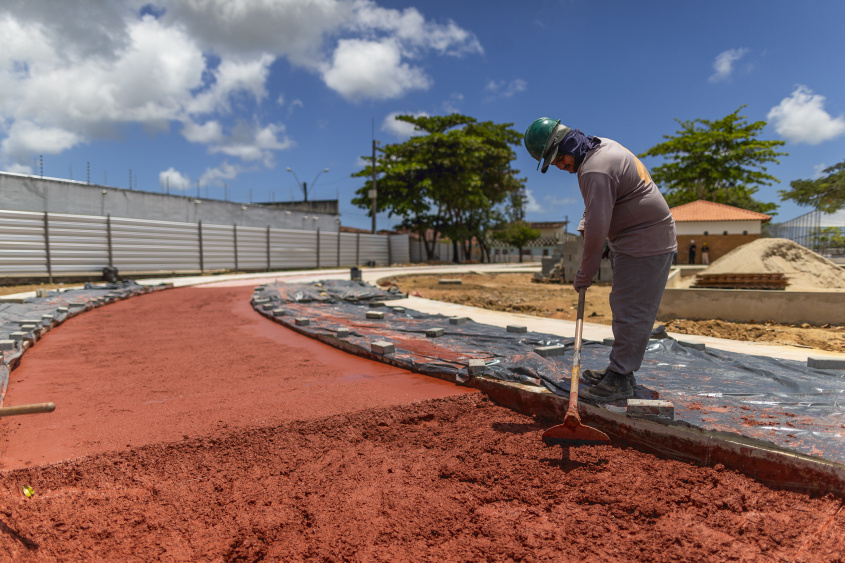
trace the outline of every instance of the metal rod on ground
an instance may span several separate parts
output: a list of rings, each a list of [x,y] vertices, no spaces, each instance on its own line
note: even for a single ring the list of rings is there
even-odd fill
[[[0,407],[0,417],[4,417],[20,415],[46,413],[53,412],[55,409],[55,403],[41,403],[39,404],[34,404],[5,407]]]

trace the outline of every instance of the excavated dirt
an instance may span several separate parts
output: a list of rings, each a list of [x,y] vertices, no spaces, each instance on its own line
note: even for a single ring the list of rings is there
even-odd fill
[[[577,307],[577,294],[570,284],[545,284],[532,282],[533,274],[528,273],[474,274],[449,274],[448,279],[462,279],[461,285],[444,285],[439,283],[444,275],[426,275],[391,277],[383,279],[378,283],[394,283],[404,292],[417,294],[425,298],[507,312],[514,312],[574,321]],[[662,320],[654,325],[664,324],[669,332],[802,347],[828,351],[845,352],[845,326],[833,326],[789,325],[766,321],[759,323],[741,323],[718,320],[697,321],[684,319]],[[611,325],[612,317],[609,305],[610,285],[594,284],[588,289],[584,321]]]
[[[296,334],[250,310],[250,287],[169,289],[108,305],[66,321],[35,344],[12,375],[6,405],[54,400],[55,413],[3,419],[0,482],[0,561],[620,561],[845,561],[845,513],[841,499],[774,490],[720,466],[708,468],[660,458],[618,445],[565,450],[543,447],[539,434],[548,424],[491,404],[483,394],[345,354]]]

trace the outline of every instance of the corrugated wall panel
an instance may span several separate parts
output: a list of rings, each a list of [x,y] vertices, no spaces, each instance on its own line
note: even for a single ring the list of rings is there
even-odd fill
[[[267,254],[266,250],[267,228],[251,227],[244,227],[238,226],[237,230],[238,244],[238,270],[267,270]]]
[[[363,265],[370,261],[374,261],[376,265],[388,265],[388,256],[387,237],[382,235],[364,234],[360,234],[360,260]]]
[[[48,217],[50,244],[51,269],[53,274],[87,272],[100,272],[104,267],[109,266],[107,217],[97,216],[86,216],[50,213]]]
[[[398,234],[394,235],[388,235],[390,244],[390,264],[407,264],[411,262],[410,255],[410,245],[409,236],[406,234]]]
[[[203,222],[202,229],[203,255],[203,266],[205,270],[234,270],[234,237],[233,226],[225,225],[208,225]]]
[[[0,211],[0,273],[8,275],[47,274],[47,262],[44,232],[44,213],[5,211]]]
[[[317,267],[316,244],[316,231],[303,231],[271,229],[271,255],[272,269],[292,269],[313,268]]]
[[[338,249],[339,233],[333,232],[324,232],[320,231],[320,268],[327,268],[338,267]]]
[[[357,260],[357,250],[356,252],[358,236],[354,233],[341,233],[341,266],[353,266],[358,265]]]
[[[199,233],[197,224],[138,220],[122,218],[111,218],[111,225],[114,266],[123,271],[192,271],[200,269],[199,250]]]

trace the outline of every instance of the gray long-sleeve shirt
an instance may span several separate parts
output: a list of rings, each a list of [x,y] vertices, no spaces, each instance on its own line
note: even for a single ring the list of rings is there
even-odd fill
[[[609,139],[601,138],[601,145],[588,152],[577,173],[580,188],[585,204],[585,211],[578,228],[584,238],[584,253],[575,281],[575,287],[587,287],[599,269],[604,243],[607,238],[612,252],[636,257],[651,256],[675,251],[677,247],[674,221],[667,203],[652,180],[646,168],[638,158],[619,143]]]

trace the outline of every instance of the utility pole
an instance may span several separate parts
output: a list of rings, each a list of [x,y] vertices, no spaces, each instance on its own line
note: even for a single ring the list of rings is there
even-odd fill
[[[376,167],[376,146],[377,142],[374,138],[372,141],[372,187],[369,194],[372,200],[372,209],[371,213],[372,217],[372,234],[376,234],[376,228],[377,190]]]

